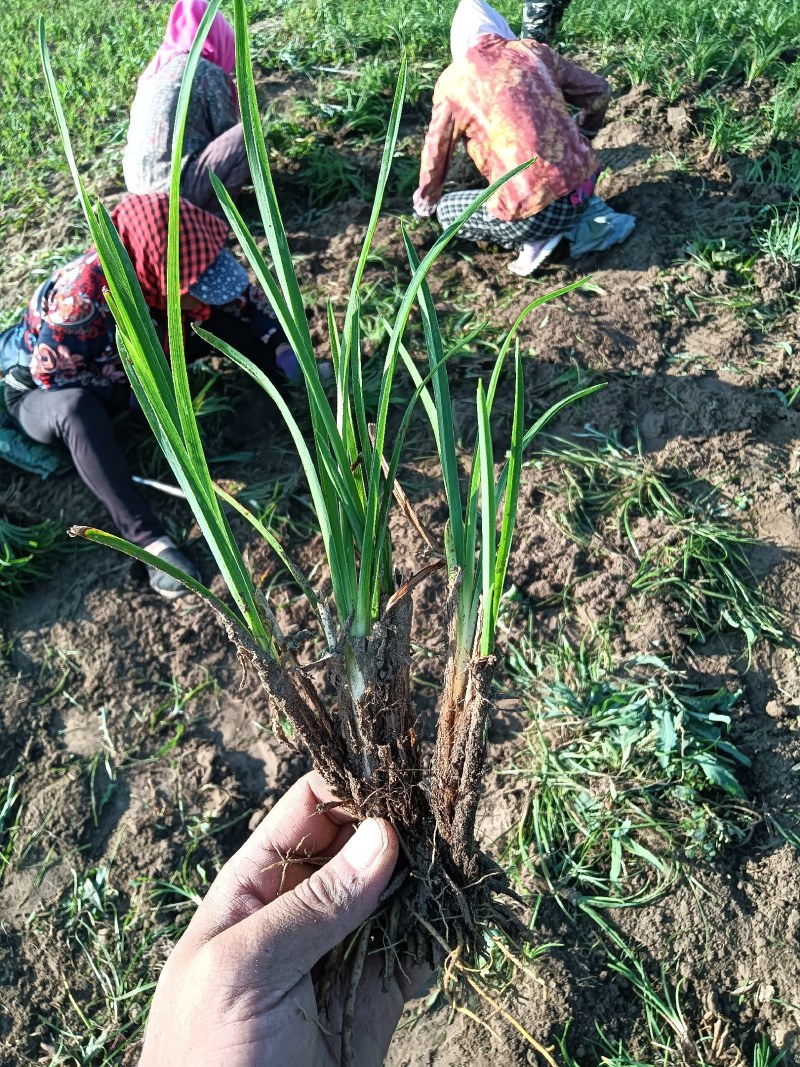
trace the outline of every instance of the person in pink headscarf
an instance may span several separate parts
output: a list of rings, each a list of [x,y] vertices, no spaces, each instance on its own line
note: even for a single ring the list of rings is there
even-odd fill
[[[235,32],[222,14],[218,13],[205,40],[193,83],[184,137],[181,170],[181,196],[200,207],[218,215],[221,211],[208,174],[213,171],[235,199],[249,175],[235,84],[232,77],[235,61]],[[188,55],[208,6],[207,0],[178,0],[170,14],[163,42],[141,76],[132,108],[127,143],[123,158],[123,169],[127,190],[137,194],[168,191],[170,186],[173,137],[178,97]]]

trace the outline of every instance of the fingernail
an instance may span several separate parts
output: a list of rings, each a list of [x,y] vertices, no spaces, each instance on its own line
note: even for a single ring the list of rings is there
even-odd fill
[[[366,819],[358,828],[355,834],[351,837],[342,850],[342,857],[357,870],[364,870],[373,865],[387,845],[387,839],[382,824],[374,819]]]

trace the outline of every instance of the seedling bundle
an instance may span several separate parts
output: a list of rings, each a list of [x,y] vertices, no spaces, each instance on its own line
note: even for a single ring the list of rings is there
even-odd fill
[[[523,452],[543,426],[567,403],[594,390],[581,391],[553,406],[526,431],[522,361],[513,336],[532,307],[571,288],[534,301],[523,311],[502,346],[489,381],[477,383],[477,440],[470,462],[464,467],[455,444],[447,369],[459,346],[445,350],[426,277],[469,213],[442,234],[421,261],[404,230],[410,280],[388,334],[376,414],[368,415],[362,384],[363,350],[360,328],[360,289],[396,145],[406,73],[400,70],[372,212],[342,320],[329,305],[328,322],[336,383],[330,396],[323,387],[272,179],[257,105],[243,0],[235,1],[236,68],[245,141],[270,256],[265,258],[223,186],[214,180],[221,205],[302,366],[314,441],[311,446],[276,386],[243,355],[200,329],[201,336],[250,375],[270,396],[285,422],[303,468],[324,546],[331,595],[321,596],[269,530],[244,505],[213,483],[205,460],[189,391],[179,299],[178,236],[181,144],[192,76],[220,0],[212,0],[190,55],[178,108],[170,212],[168,300],[169,364],[159,343],[129,259],[105,209],[89,198],[75,166],[41,31],[43,60],[67,153],[108,282],[108,301],[117,322],[119,348],[134,391],[193,511],[231,593],[233,608],[185,575],[182,580],[216,610],[244,661],[256,671],[265,689],[275,734],[308,752],[342,803],[358,817],[381,816],[391,820],[402,842],[402,856],[391,892],[360,941],[385,950],[387,981],[402,953],[434,964],[471,968],[487,955],[487,944],[500,935],[517,944],[527,931],[511,907],[514,894],[503,872],[476,844],[474,828],[480,795],[495,657],[495,631],[514,531]],[[322,645],[317,662],[302,663],[246,567],[223,508],[235,508],[268,543],[305,594]],[[410,678],[413,588],[442,567],[448,578],[440,615],[447,632],[434,750],[427,753],[417,737],[418,715]],[[448,517],[441,542],[418,519],[396,479],[408,426],[420,402],[427,417],[440,461]],[[393,558],[388,516],[398,506],[419,534],[422,562],[415,574],[400,575]],[[513,380],[513,418],[509,446],[496,464],[491,427],[497,391],[507,363]],[[389,430],[391,385],[403,365],[413,381],[413,396]],[[73,531],[158,566],[161,562],[113,535],[81,527]],[[424,358],[415,360],[403,341],[414,309],[424,338]],[[316,683],[321,662],[336,690],[334,703],[324,700]],[[497,183],[475,203],[472,212],[495,190]]]

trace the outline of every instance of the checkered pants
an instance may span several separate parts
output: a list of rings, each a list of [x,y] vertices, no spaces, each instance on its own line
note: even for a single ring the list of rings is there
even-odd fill
[[[527,243],[537,242],[562,233],[571,226],[586,209],[587,202],[577,206],[570,203],[569,196],[564,196],[550,204],[541,211],[527,218],[511,221],[500,220],[491,215],[484,204],[462,225],[458,236],[471,241],[491,241],[506,248],[512,248]],[[444,230],[481,195],[482,190],[459,190],[444,195],[439,202],[437,209],[437,217]]]

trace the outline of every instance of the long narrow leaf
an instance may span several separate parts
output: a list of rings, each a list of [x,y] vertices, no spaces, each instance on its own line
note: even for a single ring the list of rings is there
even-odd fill
[[[296,302],[287,301],[285,294],[274,280],[262,256],[224,186],[212,174],[212,182],[228,219],[245,252],[248,259],[277,316],[279,322],[290,341],[303,370],[317,447],[326,442],[338,466],[337,482],[342,486],[341,492],[347,499],[347,506],[357,517],[357,530],[361,528],[363,505],[361,494],[351,469],[351,461],[320,379],[298,286]],[[280,221],[280,213],[276,202],[274,208],[275,217]],[[270,181],[266,195],[274,195]],[[297,304],[299,300],[300,320],[297,319]],[[290,282],[297,283],[292,270]],[[321,460],[330,469],[322,455]]]
[[[358,350],[351,351],[350,340],[357,335],[357,326],[360,309],[360,289],[366,264],[370,253],[394,156],[398,135],[407,79],[407,58],[403,55],[400,66],[387,130],[379,173],[370,216],[352,282],[345,315],[342,356],[339,380],[337,422],[342,416],[341,406],[350,403],[351,396],[347,387],[350,380],[349,368],[352,360],[358,362]],[[357,390],[352,397],[356,410],[356,422],[362,435],[360,443],[362,453],[367,461],[371,452],[371,442],[366,426],[367,420],[363,405],[363,391]],[[360,381],[360,363],[353,368]]]
[[[336,602],[340,605],[353,601],[355,592],[354,559],[344,548],[341,532],[331,520],[331,515],[323,493],[313,458],[298,424],[276,386],[255,364],[229,345],[207,331],[197,329],[197,334],[248,373],[270,397],[277,407],[292,437],[307,480],[330,568]]]
[[[305,315],[301,292],[297,279],[271,176],[256,94],[248,30],[247,14],[244,0],[234,0],[234,21],[236,52],[236,72],[245,145],[255,192],[276,274],[286,302],[291,308],[296,324],[306,335],[302,347],[309,351],[313,348]]]
[[[375,428],[375,442],[368,467],[367,481],[368,491],[363,537],[361,541],[361,567],[353,633],[363,635],[369,628],[374,601],[373,588],[379,576],[374,569],[374,547],[377,537],[376,525],[382,492],[388,491],[381,481],[381,466],[393,377],[401,343],[411,310],[433,264],[464,222],[505,182],[531,164],[529,160],[515,168],[484,191],[441,236],[414,271],[401,303],[384,362]],[[459,505],[450,512],[451,530],[451,544],[456,545],[456,556],[463,555],[463,517]],[[447,447],[445,437],[440,428],[440,443],[443,448]],[[438,328],[429,334],[434,344]],[[429,353],[432,366],[440,361]],[[434,378],[434,391],[438,387]]]
[[[237,629],[241,627],[241,622],[230,610],[227,605],[205,586],[184,572],[156,556],[120,537],[94,528],[79,526],[73,526],[69,531],[70,536],[79,537],[97,544],[112,548],[142,563],[165,573],[184,584],[190,590],[198,594],[205,600],[221,615],[234,625]]]
[[[180,278],[181,259],[180,252],[180,191],[183,156],[183,142],[194,76],[205,40],[220,6],[222,0],[210,0],[199,26],[188,55],[177,100],[173,131],[167,254],[167,317],[169,345],[173,384],[182,431],[191,462],[199,468],[206,466],[190,390],[184,348],[184,321],[181,305]]]
[[[441,365],[442,354],[442,341],[434,303],[428,285],[421,283],[418,297],[427,347],[429,366],[440,366],[432,381],[437,422],[437,440],[446,500],[451,523],[452,543],[456,552],[456,558],[448,561],[450,569],[457,567],[463,570],[470,567],[465,555],[462,505],[459,483],[459,475],[452,420],[452,410],[447,373]],[[415,274],[420,268],[420,261],[404,227],[403,238],[410,265]]]
[[[513,422],[507,469],[507,485],[503,507],[503,515],[494,576],[491,604],[484,604],[484,612],[491,616],[488,626],[488,641],[492,650],[501,597],[503,592],[513,536],[515,529],[521,477],[524,413],[524,382],[521,356],[518,343],[515,352],[515,396]]]
[[[483,622],[480,649],[481,656],[489,655],[493,641],[492,613],[493,589],[496,555],[496,516],[493,450],[488,407],[482,381],[479,380],[477,396],[478,434],[478,459],[481,475],[481,503],[482,537],[481,556],[482,578]]]
[[[318,622],[322,625],[317,596],[303,573],[288,554],[269,528],[262,523],[254,514],[235,497],[219,486],[215,484],[218,496],[226,503],[235,510],[253,527],[272,549],[307,598]]]
[[[391,457],[387,466],[386,485],[390,487],[394,485],[407,430],[418,400],[424,397],[428,384],[439,367],[435,367],[423,378],[419,378],[415,391],[408,403],[396,435]],[[378,531],[378,540],[375,552],[380,556],[385,538],[388,537],[388,515],[391,499],[388,495],[382,501],[377,527]],[[451,351],[444,358],[445,363],[455,355],[455,351]]]
[[[506,355],[521,325],[534,309],[581,288],[587,282],[584,278],[538,297],[525,306],[518,316],[505,338],[495,365],[487,392],[487,400],[489,411],[491,412],[498,381]]]
[[[263,625],[250,578],[216,501],[205,462],[195,469],[188,458],[178,428],[179,413],[163,351],[157,338],[134,269],[108,214],[101,205],[93,207],[77,169],[49,58],[43,20],[39,21],[39,43],[44,73],[67,158],[109,287],[109,306],[117,322],[121,358],[135,388],[135,377],[140,376],[139,399],[151,398],[152,402],[142,404],[160,444],[170,443],[166,453],[198,519],[227,583],[255,638],[266,648],[271,648],[271,636]]]

